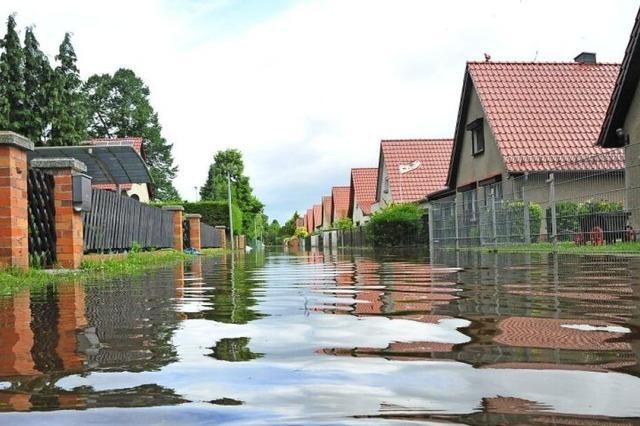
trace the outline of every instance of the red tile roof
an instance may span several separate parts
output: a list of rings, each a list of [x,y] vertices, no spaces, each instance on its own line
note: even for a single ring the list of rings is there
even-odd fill
[[[313,232],[314,227],[315,229],[314,220],[314,211],[313,207],[309,209],[308,208],[306,213],[307,223],[307,230],[309,233]]]
[[[314,229],[320,227],[322,224],[322,206],[320,205],[315,205],[313,206],[314,220]]]
[[[393,201],[397,203],[418,201],[425,198],[427,194],[443,189],[445,185],[453,143],[452,139],[415,139],[413,140],[382,140],[381,145],[381,158],[389,176],[389,183]],[[418,160],[421,164],[415,169],[400,176],[399,165],[407,165]],[[381,192],[377,188],[377,193]]]
[[[321,224],[323,227],[327,227],[331,225],[331,223],[325,223],[325,221],[330,221],[332,216],[332,197],[330,196],[323,196],[322,199],[322,219]]]
[[[375,168],[353,168],[351,171],[351,188],[355,201],[365,215],[369,215],[371,212],[371,205],[375,203],[376,195],[376,189],[378,174],[378,168],[374,167]]]
[[[624,153],[620,150],[604,150],[596,145],[619,69],[616,64],[551,63],[469,62],[468,73],[477,92],[488,122],[504,159],[507,170],[511,172],[613,169],[624,168]]]
[[[94,139],[83,142],[83,144],[98,146],[132,146],[136,152],[144,158],[142,150],[143,140],[141,137],[131,137],[129,138],[117,138],[109,139],[105,138],[101,139]],[[92,184],[92,188],[101,189],[116,191],[118,185],[112,184]],[[121,189],[126,191],[131,190],[133,184],[121,184]]]
[[[332,199],[333,209],[332,216],[334,221],[347,217],[350,201],[350,186],[337,186],[332,188]]]

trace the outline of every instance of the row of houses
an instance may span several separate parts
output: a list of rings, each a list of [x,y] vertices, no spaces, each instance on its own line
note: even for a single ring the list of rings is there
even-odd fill
[[[640,178],[640,96],[638,86],[640,79],[640,50],[638,46],[639,22],[637,18],[622,65],[598,62],[595,53],[582,52],[569,62],[495,62],[490,60],[466,63],[453,137],[442,139],[382,140],[379,145],[379,159],[377,167],[351,168],[349,186],[336,186],[305,212],[303,223],[309,232],[331,228],[336,221],[349,217],[355,225],[365,224],[372,213],[392,203],[419,203],[426,207],[447,201],[473,219],[476,209],[497,201],[527,199],[544,205],[551,198],[561,200],[605,200],[622,203],[628,214],[627,226],[640,227],[640,197],[637,188]]]

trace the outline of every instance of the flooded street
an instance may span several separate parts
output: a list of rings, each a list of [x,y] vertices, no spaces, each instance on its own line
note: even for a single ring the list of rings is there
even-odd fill
[[[0,424],[168,423],[173,424],[402,424],[412,421],[479,424],[637,424],[640,420],[640,258],[617,256],[586,256],[542,254],[438,253],[433,256],[401,253],[375,254],[371,251],[341,251],[337,253],[275,253],[243,255],[235,258],[200,258],[135,277],[101,282],[72,282],[0,295]]]

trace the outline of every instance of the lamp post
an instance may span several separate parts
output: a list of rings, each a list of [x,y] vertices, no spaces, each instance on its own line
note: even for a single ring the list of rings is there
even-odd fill
[[[228,193],[228,203],[229,217],[230,237],[231,243],[231,247],[232,253],[235,249],[235,245],[233,229],[233,217],[231,201],[231,180],[230,173],[227,173]]]

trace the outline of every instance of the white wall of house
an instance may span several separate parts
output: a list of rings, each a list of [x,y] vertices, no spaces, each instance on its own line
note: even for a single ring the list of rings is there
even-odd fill
[[[131,197],[133,195],[137,195],[139,201],[143,203],[149,203],[150,199],[147,184],[132,184],[132,188],[126,192],[127,196]]]
[[[353,213],[351,218],[354,225],[358,226],[363,225],[369,220],[369,216],[365,215],[360,207],[354,197],[354,199],[352,209]]]

